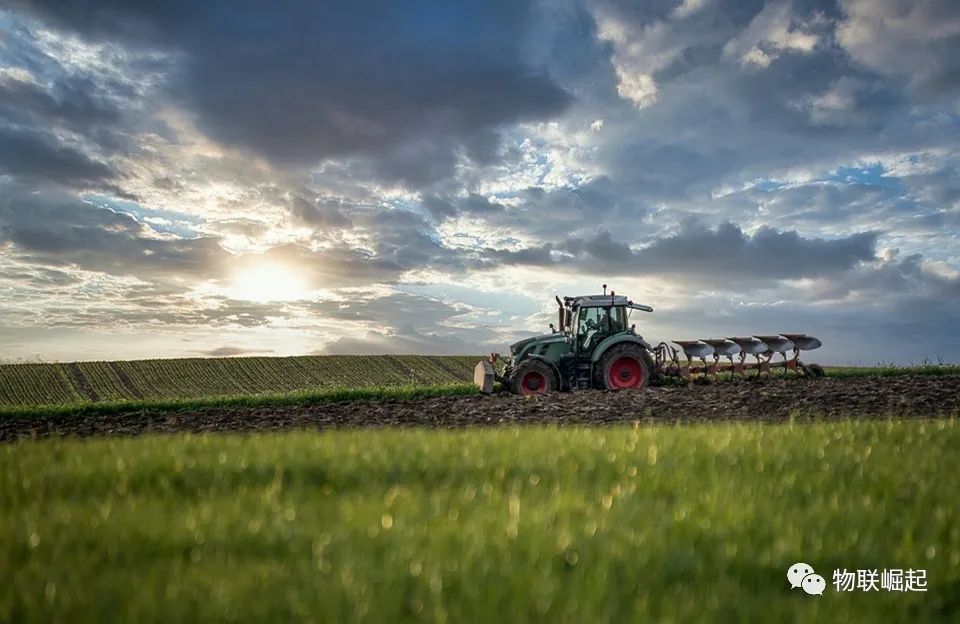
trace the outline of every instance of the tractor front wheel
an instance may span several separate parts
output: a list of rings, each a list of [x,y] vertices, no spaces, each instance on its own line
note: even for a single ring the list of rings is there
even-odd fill
[[[546,394],[557,389],[557,382],[551,368],[543,362],[536,360],[530,360],[520,365],[512,376],[511,389],[515,394],[528,395]]]
[[[612,347],[600,358],[598,369],[599,377],[597,387],[613,390],[629,389],[638,390],[642,389],[648,385],[652,368],[652,364],[649,356],[643,348],[632,344],[625,344]]]

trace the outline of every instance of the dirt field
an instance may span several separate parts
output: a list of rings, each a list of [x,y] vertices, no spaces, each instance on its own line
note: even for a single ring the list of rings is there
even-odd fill
[[[389,426],[462,427],[525,423],[576,424],[608,424],[639,421],[643,423],[686,421],[735,420],[785,421],[796,411],[824,418],[936,417],[960,413],[960,375],[860,379],[780,380],[650,388],[643,392],[587,392],[556,394],[544,397],[521,397],[505,394],[490,396],[449,397],[407,401],[391,401],[318,404],[310,407],[210,409],[172,413],[142,412],[110,415],[15,418],[0,422],[0,440],[58,435],[86,436],[107,435],[137,435],[149,432],[251,431],[302,428]]]

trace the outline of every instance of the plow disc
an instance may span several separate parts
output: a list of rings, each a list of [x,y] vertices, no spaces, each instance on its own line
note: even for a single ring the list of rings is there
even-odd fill
[[[696,376],[706,376],[728,373],[732,375],[743,375],[750,371],[755,371],[754,375],[769,374],[774,369],[782,369],[783,374],[792,371],[805,375],[822,377],[822,368],[816,365],[804,365],[800,359],[800,352],[819,348],[822,344],[819,339],[805,334],[785,333],[784,334],[673,341],[674,346],[661,341],[654,349],[656,371],[659,375],[690,379]],[[699,360],[700,366],[690,364]],[[725,358],[727,362],[721,364],[721,358]],[[778,354],[782,359],[774,361]],[[685,359],[681,360],[680,351]],[[750,356],[754,360],[748,362]]]

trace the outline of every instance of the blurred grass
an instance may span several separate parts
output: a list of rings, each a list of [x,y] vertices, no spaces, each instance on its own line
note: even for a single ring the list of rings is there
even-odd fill
[[[706,426],[587,429],[522,428],[478,431],[395,430],[30,441],[0,446],[0,568],[8,581],[0,584],[0,621],[216,621],[220,620],[374,622],[426,621],[577,622],[652,621],[956,621],[960,616],[960,425],[949,421],[823,423],[800,425],[727,424]],[[830,582],[833,568],[912,568],[928,569],[929,593],[837,593]],[[829,581],[825,595],[817,598],[789,590],[784,571],[799,560],[810,564]]]

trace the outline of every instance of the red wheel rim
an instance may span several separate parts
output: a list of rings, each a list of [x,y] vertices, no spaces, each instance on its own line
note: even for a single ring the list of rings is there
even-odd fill
[[[542,373],[535,371],[531,371],[524,374],[521,379],[520,388],[521,393],[526,395],[537,394],[545,394],[547,391],[547,383],[546,378]]]
[[[608,380],[611,388],[636,388],[642,385],[644,378],[644,371],[642,366],[639,361],[632,357],[624,356],[615,360],[608,372]]]

